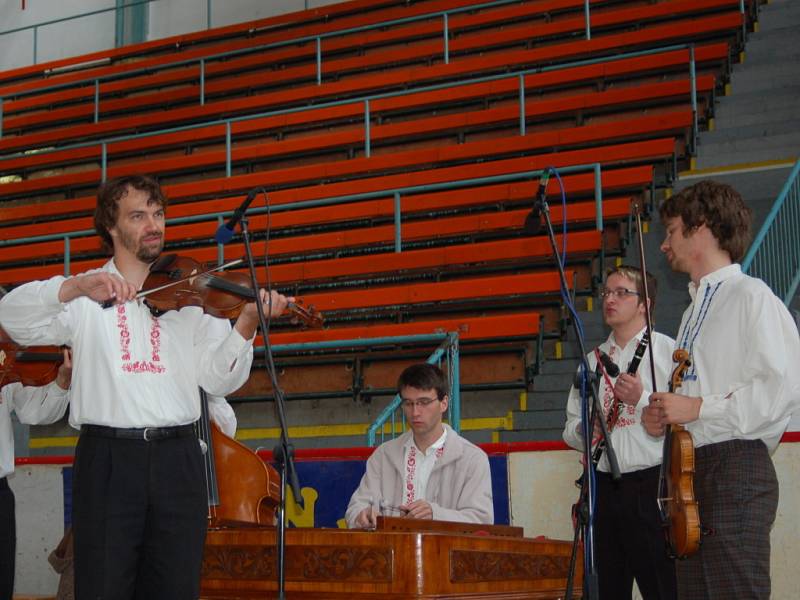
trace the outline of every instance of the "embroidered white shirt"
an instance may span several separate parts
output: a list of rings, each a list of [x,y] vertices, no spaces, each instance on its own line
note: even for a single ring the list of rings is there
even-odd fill
[[[657,389],[664,392],[673,368],[672,355],[675,341],[667,336],[654,331],[652,341],[642,358],[637,371],[642,380],[643,392],[637,406],[624,405],[621,409],[618,420],[610,435],[622,474],[661,464],[663,439],[648,435],[641,424],[641,414],[644,407],[648,405],[653,386],[650,371],[650,352],[652,348],[655,364]],[[583,450],[583,438],[578,432],[578,427],[581,422],[581,403],[580,390],[573,385],[570,390],[567,405],[567,419],[563,435],[564,441],[576,450]],[[645,330],[643,329],[623,347],[617,346],[613,331],[604,343],[599,346],[619,367],[621,372],[626,372]],[[616,378],[610,378],[611,387],[603,376],[599,390],[599,396],[607,416],[613,402],[613,388]],[[611,472],[606,453],[604,451],[598,465],[598,471]],[[593,351],[587,357],[589,367],[593,372],[597,362]]]
[[[16,288],[0,300],[0,323],[17,342],[25,345],[64,344],[72,346],[74,366],[72,380],[70,424],[78,429],[84,423],[126,428],[181,425],[195,422],[200,416],[199,385],[212,395],[223,396],[236,390],[247,380],[252,360],[252,340],[246,340],[233,329],[228,321],[206,315],[199,307],[188,307],[154,318],[145,304],[135,301],[107,309],[85,296],[63,304],[57,298],[65,277],[54,277],[45,281],[34,281]],[[101,270],[119,274],[110,260]]]
[[[732,264],[707,275],[700,280],[699,285],[688,284],[692,302],[684,313],[677,340],[677,347],[688,349],[692,363],[678,392],[685,395],[702,397],[699,419],[687,425],[696,447],[734,439],[762,439],[771,452],[776,448],[793,412],[800,410],[800,340],[797,327],[788,310],[763,281],[743,274],[738,264]]]
[[[447,435],[447,429],[443,427],[443,433],[433,444],[424,451],[419,450],[413,440],[413,434],[404,447],[404,463],[406,467],[404,478],[403,503],[407,504],[418,499],[426,499],[425,495],[429,478],[437,460],[442,455]]]

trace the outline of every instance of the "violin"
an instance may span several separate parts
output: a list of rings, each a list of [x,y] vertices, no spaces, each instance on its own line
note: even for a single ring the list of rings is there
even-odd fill
[[[159,314],[189,306],[197,306],[203,308],[204,312],[216,317],[228,319],[235,319],[247,303],[255,300],[257,296],[250,283],[250,279],[244,273],[222,272],[222,269],[242,263],[241,259],[210,269],[204,270],[201,264],[192,258],[175,254],[167,254],[162,256],[151,265],[149,273],[143,284],[143,290],[137,294],[136,298],[142,298],[154,313]],[[293,323],[315,328],[322,327],[324,320],[321,314],[312,307],[304,307],[301,299],[287,305]],[[108,302],[102,306],[111,306]]]
[[[0,385],[16,382],[32,386],[43,386],[55,380],[57,376],[59,367],[63,361],[63,354],[60,348],[53,346],[24,347],[14,342],[4,330],[0,327]]]
[[[701,534],[698,503],[695,499],[693,487],[693,479],[695,468],[694,446],[691,435],[681,424],[667,425],[664,441],[662,463],[660,475],[658,504],[663,524],[666,528],[667,540],[670,555],[676,558],[685,558],[699,550]],[[686,349],[677,349],[673,354],[673,361],[677,364],[670,378],[669,391],[673,392],[681,386],[685,372],[692,364]]]

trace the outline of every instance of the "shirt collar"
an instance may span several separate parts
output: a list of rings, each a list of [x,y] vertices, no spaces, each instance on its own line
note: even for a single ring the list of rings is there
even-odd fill
[[[433,452],[443,447],[445,443],[447,435],[447,427],[443,425],[443,432],[441,436],[428,448],[422,453],[426,456],[428,456]],[[413,439],[413,433],[406,442],[405,445],[407,451],[412,445],[415,446],[414,437]]]
[[[688,285],[690,295],[693,300],[697,292],[700,288],[722,282],[732,278],[742,273],[740,264],[736,263],[732,263],[716,270],[702,277],[697,286],[691,280]]]
[[[626,346],[626,348],[632,344],[638,344],[640,342],[646,331],[646,325],[634,336],[631,338]],[[622,348],[617,344],[614,332],[612,330],[607,339],[608,346],[610,350],[613,346],[618,349],[622,352],[626,349]]]

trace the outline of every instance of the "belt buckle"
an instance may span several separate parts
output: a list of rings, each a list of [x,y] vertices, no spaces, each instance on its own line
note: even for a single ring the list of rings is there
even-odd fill
[[[154,431],[158,428],[149,427],[145,427],[143,433],[143,437],[144,441],[148,442],[155,438],[152,438],[147,435],[150,431]]]

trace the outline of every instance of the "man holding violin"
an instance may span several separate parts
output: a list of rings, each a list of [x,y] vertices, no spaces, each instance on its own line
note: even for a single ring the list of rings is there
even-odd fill
[[[201,306],[188,306],[156,316],[136,298],[164,244],[166,199],[156,181],[146,176],[130,176],[108,182],[100,187],[95,215],[96,230],[114,257],[101,268],[72,278],[56,277],[19,286],[0,301],[0,323],[17,342],[27,344],[71,344],[76,366],[73,378],[70,424],[82,430],[76,450],[73,480],[76,599],[132,598],[193,600],[199,596],[200,570],[207,522],[207,502],[201,449],[192,427],[201,415],[198,387],[220,397],[234,391],[247,380],[252,360],[252,345],[258,322],[256,303],[245,303],[234,325],[204,313]],[[259,298],[269,316],[279,316],[287,306],[287,297],[260,289]]]
[[[11,411],[15,413],[20,422],[27,424],[47,424],[55,422],[63,416],[68,405],[71,374],[72,366],[69,351],[64,349],[64,359],[57,372],[55,380],[43,386],[27,386],[18,381],[5,384],[7,373],[2,373],[0,396],[0,600],[11,600],[13,593],[15,569],[16,543],[15,498],[6,478],[14,472],[15,460],[13,427],[11,419]]]
[[[711,181],[702,181],[665,200],[659,211],[667,232],[661,248],[673,270],[689,274],[691,303],[684,313],[677,338],[677,348],[688,351],[690,362],[678,393],[661,392],[652,394],[642,422],[650,435],[663,436],[667,425],[685,424],[695,446],[694,491],[699,508],[702,537],[698,552],[676,562],[679,598],[688,599],[770,598],[770,532],[778,505],[778,483],[770,454],[775,450],[793,412],[800,409],[800,344],[797,327],[787,309],[763,281],[744,274],[739,264],[749,241],[751,212],[737,191],[727,185]]]

